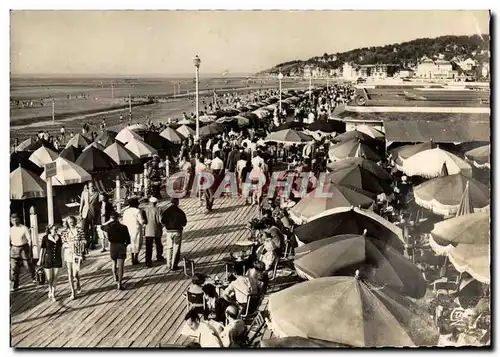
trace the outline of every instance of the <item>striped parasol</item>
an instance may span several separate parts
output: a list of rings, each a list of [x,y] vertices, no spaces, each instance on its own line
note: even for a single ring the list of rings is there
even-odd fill
[[[156,150],[152,147],[143,141],[141,140],[132,140],[126,144],[125,147],[127,149],[140,158],[144,158],[151,157],[158,154],[157,150]]]
[[[70,139],[66,145],[66,148],[70,146],[74,146],[74,147],[83,149],[84,148],[88,146],[92,141],[88,138],[87,137],[82,135],[83,134],[76,134]]]
[[[29,171],[21,167],[20,167],[10,173],[10,199],[15,200],[22,200],[34,198],[41,198],[46,197],[46,184],[40,177]]]
[[[443,164],[445,164],[450,175],[461,173],[468,177],[472,177],[472,169],[469,164],[457,156],[438,147],[437,148],[422,151],[406,159],[400,169],[408,176],[421,176],[425,178],[431,178],[438,177],[441,173]]]
[[[42,146],[33,152],[29,158],[29,160],[36,164],[36,165],[40,167],[44,167],[45,165],[50,163],[57,159],[58,155],[56,152],[44,146]]]
[[[86,182],[92,180],[92,178],[90,174],[82,168],[76,164],[66,159],[60,157],[55,160],[57,170],[57,174],[51,178],[53,186],[62,186],[80,183]],[[46,176],[45,171],[41,174],[41,179],[46,180]]]
[[[487,145],[470,150],[465,153],[465,158],[470,162],[476,167],[481,169],[486,168],[490,169],[490,156],[491,146]]]

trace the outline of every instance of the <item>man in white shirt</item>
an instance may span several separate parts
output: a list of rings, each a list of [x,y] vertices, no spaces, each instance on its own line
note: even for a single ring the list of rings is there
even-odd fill
[[[223,344],[219,335],[216,329],[211,325],[205,321],[201,321],[200,317],[197,312],[193,309],[188,312],[185,317],[185,322],[188,327],[197,335],[198,342],[202,348],[222,348]]]
[[[220,159],[219,155],[216,155],[212,161],[210,165],[210,168],[214,173],[222,171],[224,168],[224,162]]]
[[[19,286],[19,276],[21,265],[24,265],[30,273],[33,280],[35,280],[35,271],[32,259],[32,241],[29,229],[25,226],[21,224],[19,216],[16,214],[12,214],[11,220],[12,225],[10,229],[10,243],[11,247],[10,254],[11,272],[10,276],[11,284],[11,290],[16,290]]]

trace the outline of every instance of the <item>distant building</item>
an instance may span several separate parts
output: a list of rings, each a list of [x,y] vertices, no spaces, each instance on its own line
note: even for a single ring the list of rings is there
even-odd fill
[[[307,79],[312,78],[312,67],[308,65],[307,64],[304,68],[304,79]]]
[[[423,57],[417,67],[416,76],[420,78],[437,79],[453,79],[456,74],[456,71],[454,71],[452,63],[449,61],[438,59],[434,61],[427,57]]]
[[[489,77],[490,73],[490,64],[487,62],[486,62],[482,64],[481,71],[482,77],[487,78]]]
[[[355,69],[351,64],[346,62],[346,63],[343,64],[342,71],[342,78],[348,80],[355,79],[358,77]]]
[[[393,77],[397,71],[400,65],[392,64],[375,64],[373,65],[359,65],[357,69],[358,77],[365,78],[370,78],[381,79],[389,77]]]
[[[399,71],[399,78],[413,78],[414,74],[415,74],[414,70],[410,69],[403,69]]]
[[[467,58],[466,60],[458,63],[462,69],[466,71],[470,71],[474,69],[477,65],[477,62],[471,58]]]
[[[352,65],[348,63],[344,63],[342,70],[342,75],[344,79],[368,78],[381,79],[394,76],[398,69],[400,65],[392,64],[380,64],[358,65]]]

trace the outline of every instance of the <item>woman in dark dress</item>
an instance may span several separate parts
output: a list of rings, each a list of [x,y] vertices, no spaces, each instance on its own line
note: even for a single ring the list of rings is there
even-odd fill
[[[55,291],[58,271],[62,266],[62,240],[58,230],[58,227],[54,225],[49,225],[46,229],[46,233],[42,239],[41,245],[40,258],[37,264],[43,267],[49,287],[48,298],[56,302]]]

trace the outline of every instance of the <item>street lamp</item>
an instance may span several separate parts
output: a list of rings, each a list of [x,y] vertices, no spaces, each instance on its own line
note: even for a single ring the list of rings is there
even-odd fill
[[[278,74],[279,86],[279,115],[281,115],[282,111],[282,80],[284,76],[281,72]]]
[[[198,55],[197,54],[193,60],[196,70],[196,81],[195,79],[196,85],[196,137],[198,140],[199,136],[199,69],[201,62],[201,61]]]
[[[309,79],[309,99],[311,102],[312,90],[312,74],[310,74]]]

